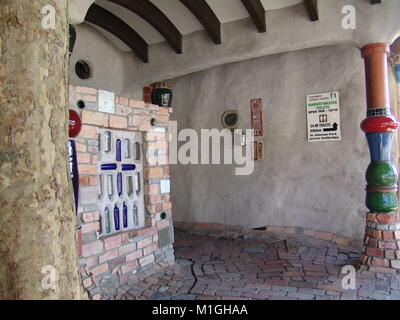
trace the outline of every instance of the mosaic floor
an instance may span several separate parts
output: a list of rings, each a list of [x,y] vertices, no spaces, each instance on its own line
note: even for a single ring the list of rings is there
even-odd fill
[[[400,275],[386,275],[363,271],[356,274],[356,289],[342,289],[342,278],[346,275],[340,273],[343,266],[355,263],[359,254],[349,248],[341,248],[332,244],[324,245],[315,245],[294,240],[271,239],[261,240],[223,239],[184,233],[177,231],[175,245],[176,265],[147,277],[142,281],[109,289],[108,298],[130,300],[223,300],[227,299],[312,300],[352,300],[357,299],[400,300]]]

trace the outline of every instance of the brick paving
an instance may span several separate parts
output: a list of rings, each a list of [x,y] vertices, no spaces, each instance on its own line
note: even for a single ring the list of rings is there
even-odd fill
[[[176,231],[175,249],[176,263],[156,273],[142,277],[141,281],[119,285],[110,281],[104,287],[103,298],[130,300],[223,300],[229,299],[242,300],[256,299],[264,300],[400,300],[400,274],[383,274],[367,271],[358,271],[356,277],[356,290],[344,290],[341,285],[343,274],[339,273],[344,265],[355,265],[359,255],[358,249],[338,246],[332,243],[315,243],[292,239],[288,240],[271,237],[267,239],[220,239],[208,236],[192,234]]]

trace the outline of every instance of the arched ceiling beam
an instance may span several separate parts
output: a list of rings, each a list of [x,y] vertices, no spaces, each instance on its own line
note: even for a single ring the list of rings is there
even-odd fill
[[[318,9],[317,0],[304,0],[304,3],[307,11],[309,15],[311,21],[318,21],[319,19],[319,14]]]
[[[257,28],[260,33],[266,32],[266,23],[265,10],[261,2],[261,0],[242,0],[243,5],[245,6],[255,24]]]
[[[98,26],[106,30],[111,33],[118,38],[132,49],[140,58],[143,62],[148,63],[148,45],[142,37],[127,24],[122,20],[107,10],[95,4],[93,4],[89,9],[85,18],[85,21],[89,22]]]
[[[221,44],[221,24],[219,20],[214,12],[210,7],[205,0],[180,0],[180,2],[184,4],[192,13],[199,21],[204,27],[215,44]]]
[[[168,18],[165,14],[152,3],[148,0],[107,0],[124,7],[129,10],[138,15],[154,27],[157,31],[161,33],[174,50],[178,54],[182,53],[182,36],[178,30],[172,22]]]

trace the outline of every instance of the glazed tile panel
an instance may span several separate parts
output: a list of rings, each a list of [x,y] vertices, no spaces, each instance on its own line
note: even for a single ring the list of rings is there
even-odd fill
[[[99,209],[101,213],[101,226],[100,237],[125,231],[143,228],[145,224],[144,197],[143,188],[143,165],[142,142],[142,134],[139,132],[132,132],[113,130],[100,130],[99,138],[100,150],[100,162],[98,168],[99,182]]]

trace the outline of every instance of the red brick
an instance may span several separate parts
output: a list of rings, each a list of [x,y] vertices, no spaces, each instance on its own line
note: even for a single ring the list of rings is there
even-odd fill
[[[85,125],[82,125],[82,128],[79,135],[80,137],[91,138],[97,138],[98,136],[98,134],[97,127]]]
[[[395,251],[393,250],[385,250],[385,258],[389,259],[391,260],[396,259]]]
[[[386,259],[379,259],[374,257],[372,260],[371,264],[375,266],[388,267],[389,265],[389,261]]]
[[[130,107],[122,105],[117,105],[115,110],[115,114],[117,115],[126,116],[133,111],[132,110]]]
[[[141,267],[145,266],[146,265],[154,262],[154,255],[152,254],[146,257],[141,258],[139,261]]]
[[[91,186],[95,186],[99,184],[99,180],[98,176],[90,176],[89,179],[89,185]]]
[[[395,241],[379,241],[378,243],[378,247],[382,249],[390,249],[394,250],[397,249],[397,246]]]
[[[163,220],[162,220],[156,223],[157,230],[158,229],[160,230],[163,229],[169,226],[170,225],[170,221],[167,219]]]
[[[351,240],[350,239],[345,237],[335,236],[334,238],[334,242],[338,244],[343,246],[347,246],[349,245]]]
[[[87,257],[98,254],[99,253],[102,251],[103,251],[103,242],[99,240],[83,245],[82,250],[82,255],[83,257]]]
[[[100,265],[90,269],[90,272],[95,276],[102,274],[108,271],[108,264],[106,263]]]
[[[378,239],[383,239],[382,235],[382,231],[377,230],[373,229],[372,230],[372,237]]]
[[[127,119],[124,117],[116,116],[112,116],[111,114],[110,119],[110,127],[115,128],[121,129],[126,128],[127,128]]]
[[[130,99],[129,102],[129,106],[131,107],[144,108],[145,106],[145,102],[143,101],[136,100]]]
[[[152,204],[154,204],[162,202],[163,200],[161,195],[156,195],[154,196],[148,196],[147,199],[147,203]]]
[[[88,176],[79,176],[79,182],[80,186],[89,186],[90,184],[90,177]]]
[[[145,255],[145,256],[157,250],[158,248],[158,243],[154,243],[149,246],[144,248],[143,251],[143,255]]]
[[[87,147],[86,144],[80,143],[76,143],[76,151],[79,152],[85,152],[87,151]]]
[[[116,99],[119,104],[124,105],[128,105],[129,103],[129,99],[125,97],[119,96],[118,95],[117,99]]]
[[[79,170],[79,173],[84,175],[85,174],[97,174],[97,166],[95,165],[80,165],[78,166]]]
[[[99,211],[95,211],[93,212],[84,212],[82,215],[82,220],[86,223],[96,221],[100,220],[99,219]]]
[[[396,240],[400,240],[400,231],[395,231],[394,234],[394,236]]]
[[[132,261],[123,266],[121,268],[122,273],[125,274],[134,270],[138,268],[139,265],[137,261]]]
[[[396,214],[378,214],[376,217],[377,221],[382,224],[393,224],[398,222],[399,220],[399,216]]]
[[[391,263],[392,268],[399,269],[400,269],[400,260],[392,260]]]
[[[126,262],[126,257],[124,256],[120,256],[118,257],[117,257],[108,261],[109,268],[112,270],[122,265]]]
[[[383,250],[378,249],[374,248],[369,248],[368,246],[366,253],[368,254],[366,255],[377,257],[382,257],[383,255]]]
[[[136,250],[136,243],[132,243],[128,244],[119,248],[118,251],[119,251],[119,255],[124,255],[135,250]]]
[[[126,256],[126,261],[131,261],[141,258],[143,255],[142,250],[137,250],[139,251],[136,251],[127,255]]]
[[[91,163],[91,155],[87,153],[83,153],[79,152],[77,154],[77,160],[78,164],[81,163]]]
[[[80,86],[76,86],[75,88],[75,92],[80,93],[90,94],[93,95],[97,95],[97,89],[86,87]]]
[[[163,177],[163,169],[158,167],[154,167],[156,168],[145,168],[144,171],[144,176],[146,179],[161,178]]]
[[[100,231],[100,226],[99,222],[93,222],[89,223],[86,223],[82,225],[82,233],[87,233]]]
[[[119,247],[121,244],[121,235],[116,235],[118,236],[113,236],[105,239],[104,242],[105,246],[105,250],[107,250]]]
[[[333,234],[328,232],[322,232],[309,230],[305,230],[304,233],[307,235],[315,238],[329,241],[332,240],[333,236]]]
[[[159,189],[159,185],[157,184],[146,184],[145,189],[145,194],[150,195],[155,195],[159,193],[160,192]]]
[[[109,117],[108,114],[103,113],[99,112],[88,111],[84,110],[83,112],[82,110],[82,122],[85,124],[89,124],[98,126],[102,126],[107,127],[108,125],[108,121]]]
[[[83,286],[84,288],[88,288],[92,286],[93,285],[93,281],[92,281],[91,277],[89,277],[83,280]]]
[[[104,254],[99,257],[99,262],[102,263],[115,258],[118,257],[118,251],[119,250],[115,249]]]
[[[167,210],[172,209],[172,203],[170,202],[166,203],[165,202],[162,206],[163,211],[164,210]]]
[[[149,238],[146,238],[137,242],[137,248],[140,249],[145,247],[151,244],[152,240],[151,237],[147,237]]]
[[[383,239],[386,240],[394,240],[394,235],[392,231],[384,231],[383,234]]]

